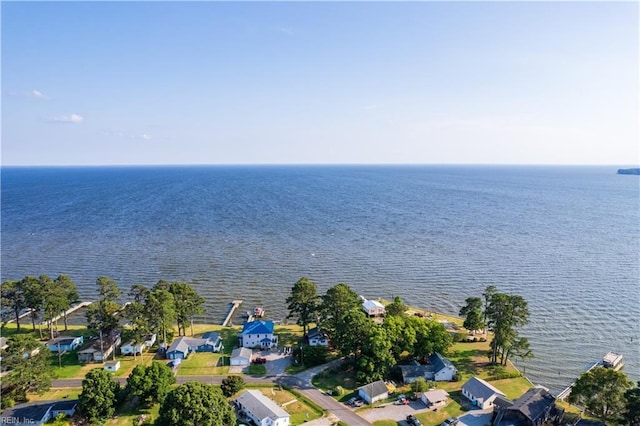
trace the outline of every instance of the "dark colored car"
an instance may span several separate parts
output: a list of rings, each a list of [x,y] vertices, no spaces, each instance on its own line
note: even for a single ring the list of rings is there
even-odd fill
[[[406,418],[407,423],[409,423],[409,425],[416,426],[422,426],[422,424],[416,417],[412,415],[408,415]]]

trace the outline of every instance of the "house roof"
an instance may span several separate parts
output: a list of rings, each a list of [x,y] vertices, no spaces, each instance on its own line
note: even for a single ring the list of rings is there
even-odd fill
[[[75,340],[80,339],[82,338],[80,337],[66,336],[59,336],[59,337],[52,339],[47,342],[48,345],[57,345],[58,343],[61,345],[68,345],[72,344]]]
[[[251,358],[253,353],[251,349],[242,347],[241,348],[237,348],[233,350],[231,356],[232,358],[241,357],[250,359]]]
[[[429,356],[429,365],[432,365],[434,369],[434,372],[438,372],[443,369],[447,367],[451,367],[455,368],[451,362],[440,354],[435,352]]]
[[[509,411],[518,411],[535,424],[537,419],[545,413],[550,406],[554,405],[555,399],[546,389],[539,387],[530,389],[522,396],[513,402],[513,405],[506,410]]]
[[[289,418],[289,414],[273,401],[257,390],[246,390],[235,400],[261,420],[265,418],[271,418],[273,421],[281,418]]]
[[[423,393],[424,396],[427,401],[434,403],[444,401],[448,398],[449,394],[445,391],[441,389],[434,389]]]
[[[52,407],[52,411],[68,411],[76,408],[77,404],[78,404],[78,400],[68,400],[70,401],[66,401],[56,402]]]
[[[314,327],[307,332],[307,337],[308,339],[319,338],[326,338],[329,336],[328,335],[327,331],[323,329],[318,327]]]
[[[118,360],[114,360],[116,361],[107,361],[105,362],[105,366],[115,366],[120,364],[120,361]]]
[[[363,390],[370,398],[374,398],[388,392],[388,389],[384,381],[379,380],[365,385],[358,388],[358,390]]]
[[[506,395],[502,392],[484,380],[480,378],[476,377],[472,377],[462,386],[462,390],[474,396],[478,401],[484,402],[495,394],[505,397]]]
[[[510,400],[503,396],[499,395],[493,400],[493,405],[496,406],[501,409],[505,409],[509,407],[514,403]]]
[[[411,364],[407,365],[398,365],[398,367],[401,371],[402,376],[404,382],[409,378],[420,377],[424,377],[426,370],[425,366],[420,364],[414,360]]]
[[[274,327],[274,323],[271,321],[257,320],[259,321],[254,321],[245,323],[243,327],[242,334],[273,334]]]
[[[378,309],[380,308],[384,309],[384,305],[377,301],[373,300],[365,300],[362,305],[367,311],[374,309]]]
[[[186,337],[182,336],[172,342],[172,343],[167,350],[167,352],[173,352],[175,351],[180,352],[185,354],[188,353],[190,343]]]
[[[218,332],[211,331],[204,333],[202,336],[203,339],[209,340],[213,343],[215,344],[219,339],[221,339],[220,335]]]

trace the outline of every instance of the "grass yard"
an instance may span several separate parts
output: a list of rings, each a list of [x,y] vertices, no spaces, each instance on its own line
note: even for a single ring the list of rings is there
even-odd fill
[[[158,417],[159,409],[159,404],[155,404],[149,408],[132,407],[125,404],[126,405],[118,410],[113,418],[110,419],[104,424],[110,426],[130,426],[136,422],[141,416],[146,416],[146,421],[153,421]]]
[[[338,368],[325,371],[322,372],[313,377],[312,382],[318,388],[325,390],[334,390],[339,387],[344,388],[344,392],[341,396],[335,394],[332,396],[340,401],[346,401],[352,392],[357,386],[355,377],[351,372],[342,370]]]
[[[296,425],[303,424],[304,422],[316,419],[322,416],[322,412],[320,412],[314,407],[309,406],[305,402],[300,400],[297,396],[288,391],[274,388],[263,389],[261,391],[264,395],[273,400],[285,410],[291,416],[290,420],[292,425]]]
[[[262,376],[266,375],[266,369],[265,365],[261,364],[250,364],[248,368],[248,374],[254,376]]]
[[[489,383],[494,386],[498,389],[505,393],[506,397],[510,399],[516,399],[523,395],[527,390],[533,387],[531,383],[527,379],[523,377],[515,378],[490,381]]]
[[[398,424],[398,422],[397,421],[389,420],[379,420],[381,421],[376,421],[372,424],[375,426],[397,426]]]
[[[222,355],[215,353],[202,352],[202,353],[191,353],[188,358],[182,361],[178,369],[177,376],[191,376],[214,375],[224,375],[228,374],[229,366],[222,366]]]
[[[417,414],[416,417],[422,422],[424,426],[439,426],[445,419],[452,417],[457,417],[465,412],[455,398],[461,398],[460,392],[456,393],[452,393],[451,395],[453,399],[444,407],[438,409],[438,411],[433,411]]]
[[[42,401],[56,400],[63,399],[77,399],[82,390],[81,388],[56,388],[48,391],[41,395],[33,394],[29,394],[28,397],[29,402]]]

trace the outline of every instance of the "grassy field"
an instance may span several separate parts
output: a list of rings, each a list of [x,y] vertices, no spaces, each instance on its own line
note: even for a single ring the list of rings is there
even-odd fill
[[[227,375],[229,370],[229,366],[223,366],[224,356],[217,353],[191,353],[187,359],[183,360],[178,368],[177,376],[193,376],[216,375]]]
[[[318,418],[322,416],[322,412],[318,412],[318,410],[308,405],[303,401],[299,400],[295,395],[288,391],[275,388],[262,388],[261,391],[264,395],[273,400],[285,410],[291,417],[290,421],[292,425],[298,425],[311,420]]]

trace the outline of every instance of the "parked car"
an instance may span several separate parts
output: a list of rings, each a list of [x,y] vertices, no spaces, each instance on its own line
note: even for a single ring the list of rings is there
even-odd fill
[[[416,426],[422,426],[422,424],[416,417],[412,415],[408,415],[406,418],[407,423],[409,423],[409,425]]]
[[[456,426],[458,423],[458,419],[456,418],[448,418],[440,425],[443,426]]]
[[[263,364],[267,362],[266,358],[260,357],[255,357],[252,362],[255,364]]]

